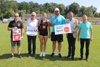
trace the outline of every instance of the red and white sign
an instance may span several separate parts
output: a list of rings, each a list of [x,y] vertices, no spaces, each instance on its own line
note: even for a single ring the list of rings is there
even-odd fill
[[[68,33],[72,33],[70,24],[66,24],[62,25],[56,25],[55,28],[55,35],[64,34]]]
[[[13,29],[13,41],[20,41],[21,39],[21,30],[19,29],[17,30]]]

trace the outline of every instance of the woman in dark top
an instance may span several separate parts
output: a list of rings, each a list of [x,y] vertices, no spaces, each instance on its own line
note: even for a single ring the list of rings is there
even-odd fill
[[[39,21],[38,26],[39,24],[38,30],[39,28],[39,32],[40,46],[40,57],[45,56],[46,45],[48,37],[50,37],[50,21],[45,18],[47,17],[46,13],[43,13],[42,16],[42,20]]]

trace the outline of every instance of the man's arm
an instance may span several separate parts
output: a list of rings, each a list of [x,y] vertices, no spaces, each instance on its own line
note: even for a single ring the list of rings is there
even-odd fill
[[[93,38],[93,31],[91,27],[90,32],[90,39],[92,42]]]
[[[52,21],[54,22],[50,23],[50,26],[54,26],[54,25],[56,21]]]
[[[48,19],[47,23],[48,21],[48,32],[50,38],[50,31],[51,33],[50,26],[50,21]]]
[[[41,20],[38,20],[38,37],[40,37],[40,26]]]
[[[51,18],[50,22],[50,26],[54,26],[55,22],[56,24],[56,19],[52,18]]]
[[[8,27],[8,31],[11,31],[13,28]]]
[[[23,39],[24,31],[24,26],[22,22],[21,21],[21,25],[22,33],[22,37]]]
[[[78,42],[80,38],[80,36],[81,28],[80,30],[79,28],[78,33]]]
[[[22,37],[23,39],[24,32],[24,28],[22,28]]]
[[[78,20],[76,20],[76,26],[74,30],[72,31],[75,32],[79,29],[78,25],[79,27]]]
[[[16,28],[18,27],[13,27],[11,23],[13,22],[10,22],[8,26],[7,30],[10,31],[14,28],[18,29]]]

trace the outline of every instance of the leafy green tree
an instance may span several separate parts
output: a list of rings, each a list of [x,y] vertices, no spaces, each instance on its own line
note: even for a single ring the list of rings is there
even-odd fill
[[[69,11],[75,12],[74,13],[75,15],[79,13],[80,7],[80,5],[79,4],[74,2],[75,3],[72,3],[69,7]]]
[[[87,7],[86,11],[85,9],[85,14],[89,17],[93,17],[93,11],[91,7]]]

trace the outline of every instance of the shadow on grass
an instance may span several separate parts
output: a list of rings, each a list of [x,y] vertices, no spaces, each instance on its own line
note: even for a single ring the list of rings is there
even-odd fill
[[[0,56],[0,59],[9,59],[11,56],[10,52],[9,54],[4,54]],[[22,58],[23,57],[27,57],[28,56],[27,53],[21,53]],[[18,54],[14,54],[14,57],[18,57]]]
[[[64,58],[66,57],[59,58],[56,54],[54,57],[50,57],[50,55],[48,54],[44,57],[40,57],[38,53],[35,58],[37,60],[42,60],[46,59],[52,61],[80,61],[79,58],[75,58],[75,60],[71,60],[71,58]],[[9,59],[11,55],[12,54],[4,54],[0,56],[0,59]],[[23,58],[26,57],[28,58],[28,54],[26,53],[21,53],[21,55]],[[14,57],[18,57],[18,55],[16,54],[14,54]],[[32,54],[31,57],[33,57]]]
[[[10,54],[4,54],[0,56],[0,59],[7,59],[12,55]]]
[[[68,59],[64,57],[60,58],[56,55],[54,57],[50,57],[50,55],[48,54],[44,57],[40,57],[38,53],[37,56],[34,58],[40,60],[49,59],[51,61],[80,61],[79,58],[75,58],[75,60],[73,60],[70,58],[68,58]]]

